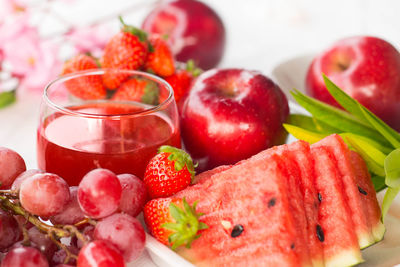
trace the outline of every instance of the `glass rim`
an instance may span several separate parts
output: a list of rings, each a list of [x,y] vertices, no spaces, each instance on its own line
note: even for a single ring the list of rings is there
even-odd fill
[[[134,116],[150,114],[162,109],[165,106],[169,104],[173,101],[173,96],[174,94],[172,86],[165,80],[155,75],[145,72],[136,70],[118,69],[112,69],[103,68],[99,69],[95,69],[80,71],[72,73],[59,76],[48,83],[45,87],[43,93],[43,98],[47,105],[58,111],[68,115],[87,118],[105,118],[109,119]],[[152,80],[158,84],[162,84],[169,92],[168,97],[162,102],[150,108],[146,108],[143,110],[133,112],[118,114],[108,115],[110,114],[94,114],[76,111],[70,109],[65,107],[60,106],[50,99],[48,92],[51,88],[57,84],[76,78],[84,76],[97,75],[102,75],[107,71],[117,71],[131,74],[131,76],[138,75],[146,78],[147,79]],[[132,101],[118,101],[122,103],[128,103]],[[108,100],[99,101],[99,102],[104,102]]]

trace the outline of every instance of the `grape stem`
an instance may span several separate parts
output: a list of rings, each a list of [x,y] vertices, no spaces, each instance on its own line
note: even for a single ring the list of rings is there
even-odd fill
[[[75,226],[69,225],[65,225],[63,228],[69,232],[73,235],[75,236],[84,243],[85,246],[89,241]]]
[[[70,237],[71,235],[68,231],[64,230],[64,229],[49,225],[40,220],[38,217],[31,214],[21,207],[21,205],[17,203],[15,203],[8,199],[8,197],[3,195],[0,195],[0,199],[2,206],[6,211],[10,211],[16,215],[20,215],[22,216],[28,221],[37,227],[40,231],[50,233],[48,232],[52,232],[59,238],[66,237]]]
[[[23,235],[22,245],[23,244],[25,246],[30,246],[30,239],[27,228],[26,229],[26,224],[27,223],[23,224],[18,223],[20,229]]]
[[[0,190],[0,195],[5,196],[9,199],[18,199],[18,191],[8,190]]]
[[[78,257],[70,251],[66,245],[59,241],[55,235],[55,232],[49,232],[48,235],[51,240],[61,249],[63,249],[66,253],[67,254],[65,259],[64,260],[63,264],[68,264],[71,258],[77,260]]]
[[[66,245],[59,240],[64,237],[71,237],[75,236],[86,245],[90,240],[83,234],[79,231],[77,227],[87,224],[96,226],[97,221],[90,218],[86,218],[80,221],[73,225],[51,225],[47,224],[43,221],[37,216],[33,215],[24,209],[18,201],[19,195],[18,191],[8,190],[0,190],[0,208],[9,213],[13,215],[18,215],[23,217],[27,220],[24,225],[20,224],[19,225],[23,234],[23,240],[24,244],[30,244],[30,239],[26,227],[26,223],[31,222],[36,228],[43,233],[47,234],[50,239],[61,249],[65,251],[67,255],[64,263],[67,264],[71,258],[77,259],[77,255],[73,254]]]

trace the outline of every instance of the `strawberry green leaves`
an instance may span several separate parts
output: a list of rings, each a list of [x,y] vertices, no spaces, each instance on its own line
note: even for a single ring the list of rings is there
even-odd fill
[[[366,162],[369,170],[373,174],[372,179],[376,192],[388,187],[382,205],[382,218],[384,218],[391,204],[400,190],[400,134],[389,126],[356,100],[352,98],[343,91],[324,75],[323,76],[327,89],[336,101],[342,106],[344,110],[329,105],[303,94],[296,89],[292,94],[296,101],[310,113],[312,117],[301,115],[291,115],[288,124],[284,124],[285,129],[295,137],[313,143],[318,141],[328,135],[334,133],[340,134],[344,139],[350,148],[358,152]]]
[[[176,171],[180,171],[181,170],[186,166],[191,175],[192,179],[194,178],[195,174],[195,170],[194,170],[196,166],[193,163],[192,159],[189,154],[184,151],[184,150],[173,147],[172,146],[164,145],[159,148],[159,153],[161,152],[170,153],[169,157],[168,158],[169,160],[174,161],[174,167]]]
[[[169,242],[172,246],[173,251],[178,247],[184,245],[188,248],[190,248],[192,242],[199,237],[198,231],[209,228],[206,224],[198,220],[202,213],[196,212],[197,201],[191,207],[183,197],[182,203],[183,205],[183,209],[180,208],[175,204],[171,202],[169,207],[170,213],[176,222],[165,223],[161,226],[174,232],[168,237]]]

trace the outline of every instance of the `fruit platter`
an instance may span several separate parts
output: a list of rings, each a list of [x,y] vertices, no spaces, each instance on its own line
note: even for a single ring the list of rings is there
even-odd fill
[[[35,153],[26,154],[0,143],[0,267],[70,267],[199,266],[310,266],[314,267],[369,266],[387,267],[400,265],[400,107],[400,52],[386,40],[371,36],[357,36],[340,39],[324,50],[276,64],[271,73],[240,67],[217,67],[224,54],[226,39],[225,25],[218,13],[200,0],[174,0],[157,3],[138,27],[128,23],[126,18],[118,16],[119,27],[96,54],[84,52],[73,53],[65,59],[57,76],[46,85],[40,98],[32,98],[30,104],[21,100],[0,115],[13,113],[15,119],[26,104],[27,123],[34,110],[38,113],[30,133],[36,140]],[[0,57],[7,53],[0,45]]]

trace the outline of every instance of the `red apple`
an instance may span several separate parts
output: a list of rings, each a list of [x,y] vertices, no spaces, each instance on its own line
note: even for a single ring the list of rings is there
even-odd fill
[[[221,19],[210,7],[203,3],[195,0],[176,0],[172,1],[162,1],[145,19],[142,26],[143,29],[151,33],[155,33],[168,36],[168,42],[176,59],[181,62],[185,62],[191,59],[195,61],[196,65],[203,69],[209,69],[215,67],[220,61],[223,55],[225,44],[225,29]]]
[[[199,165],[196,170],[203,171],[224,164],[233,164],[274,145],[282,144],[287,137],[282,125],[288,115],[289,111],[287,99],[279,87],[271,80],[258,72],[239,69],[228,69],[218,70],[214,69],[203,73],[195,81],[183,105],[181,117],[181,133],[185,148]]]
[[[335,83],[347,93],[369,109],[395,129],[400,131],[400,53],[391,44],[384,40],[374,37],[363,36],[359,37],[352,37],[340,40],[315,58],[309,68],[306,79],[306,90],[308,94],[320,100],[333,105],[339,106],[326,89],[322,76],[322,72],[326,75]]]

